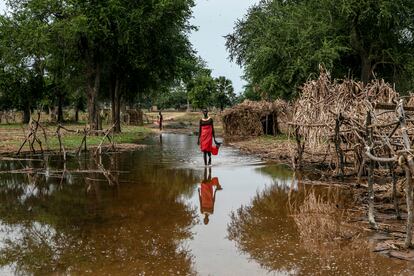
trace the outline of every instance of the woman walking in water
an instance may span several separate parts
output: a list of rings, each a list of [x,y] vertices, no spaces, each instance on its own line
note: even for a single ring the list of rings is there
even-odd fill
[[[197,143],[200,147],[200,148],[203,153],[204,162],[206,166],[211,164],[212,141],[214,140],[215,144],[219,147],[220,145],[221,144],[216,141],[215,136],[214,127],[212,118],[208,116],[208,110],[204,107],[202,111],[203,113],[203,117],[200,121],[199,128],[198,143]],[[208,163],[207,160],[207,155],[208,157]]]

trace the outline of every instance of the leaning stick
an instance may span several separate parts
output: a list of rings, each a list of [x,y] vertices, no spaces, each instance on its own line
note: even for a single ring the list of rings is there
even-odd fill
[[[115,127],[116,123],[114,123],[110,129],[108,129],[104,132],[105,134],[100,143],[95,151],[95,155],[97,155],[98,151],[101,153],[102,151],[102,145],[104,141],[104,140],[108,138],[109,140],[108,136],[111,132],[111,130]]]

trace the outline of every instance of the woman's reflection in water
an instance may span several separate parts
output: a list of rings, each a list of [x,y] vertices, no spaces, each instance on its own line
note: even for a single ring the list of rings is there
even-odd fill
[[[207,225],[209,221],[209,215],[213,214],[216,195],[217,191],[222,189],[217,177],[211,178],[211,167],[204,169],[204,178],[200,186],[201,186],[198,190],[200,203],[200,207],[201,213],[205,215],[204,220],[204,224]]]

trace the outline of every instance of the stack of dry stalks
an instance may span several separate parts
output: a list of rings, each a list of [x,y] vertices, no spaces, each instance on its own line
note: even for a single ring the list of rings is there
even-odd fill
[[[397,217],[399,217],[398,201],[396,197],[396,185],[398,176],[404,176],[406,181],[407,225],[405,247],[411,246],[414,211],[412,176],[414,175],[414,152],[411,144],[414,136],[413,103],[412,97],[402,97],[388,84],[381,80],[375,80],[366,85],[352,80],[347,80],[340,82],[332,82],[327,72],[322,70],[318,80],[306,83],[302,89],[302,95],[296,104],[292,122],[296,140],[296,154],[294,166],[300,169],[304,153],[319,154],[324,152],[328,156],[334,172],[342,178],[346,175],[358,175],[359,179],[366,174],[368,183],[368,220],[372,228],[377,228],[374,211],[374,200],[375,196],[373,187],[374,177],[387,178],[392,184],[394,203]]]
[[[321,70],[320,76],[317,80],[309,81],[303,85],[301,96],[295,104],[292,121],[292,125],[298,129],[298,133],[305,148],[307,153],[314,155],[327,155],[327,161],[336,167],[338,167],[336,155],[336,150],[342,150],[347,161],[360,163],[364,144],[361,138],[365,133],[365,128],[367,115],[367,111],[371,111],[377,123],[386,123],[392,121],[393,115],[387,112],[376,111],[376,106],[380,104],[392,104],[399,96],[397,92],[389,85],[381,80],[376,80],[364,86],[363,83],[349,79],[341,81],[331,81],[328,71]],[[335,139],[340,139],[341,148],[337,149],[335,143]],[[338,134],[337,123],[340,129]],[[359,168],[359,163],[354,165]]]
[[[273,102],[263,101],[258,102],[246,100],[244,102],[231,108],[226,110],[223,114],[222,117],[224,132],[225,136],[233,138],[242,137],[252,137],[259,136],[264,134],[263,126],[261,121],[268,116],[276,116],[271,120],[277,129],[276,132],[284,129],[284,123],[288,121],[289,111],[290,109],[288,103],[282,100],[278,100]]]

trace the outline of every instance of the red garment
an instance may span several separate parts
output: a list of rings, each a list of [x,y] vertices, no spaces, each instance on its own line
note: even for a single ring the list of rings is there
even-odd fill
[[[214,208],[213,188],[213,184],[212,186],[210,182],[202,182],[201,185],[201,208],[203,211],[212,212]]]
[[[202,125],[201,128],[200,143],[200,147],[201,151],[206,152],[211,152],[212,150],[212,125]]]
[[[218,186],[219,184],[218,178],[214,176],[214,178],[210,180],[206,180],[202,181],[201,185],[200,194],[200,202],[201,212],[203,213],[207,212],[208,213],[213,214],[214,210],[215,197],[214,192],[213,186]]]

